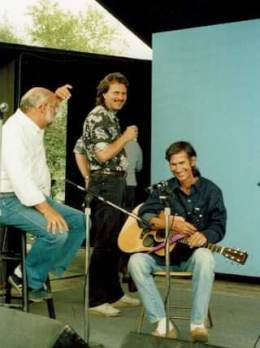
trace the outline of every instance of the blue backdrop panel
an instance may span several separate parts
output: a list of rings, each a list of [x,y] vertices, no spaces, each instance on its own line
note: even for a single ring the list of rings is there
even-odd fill
[[[223,191],[228,214],[228,223],[226,237],[220,244],[237,247],[249,251],[249,258],[245,266],[237,266],[226,261],[222,256],[217,256],[217,271],[220,272],[260,277],[260,251],[260,187],[256,185],[260,180],[260,20],[255,20],[212,26],[153,34],[153,45],[152,138],[152,183],[170,177],[168,165],[164,158],[165,147],[177,140],[187,140],[193,144],[198,154],[198,164],[203,176],[210,178],[220,186]]]

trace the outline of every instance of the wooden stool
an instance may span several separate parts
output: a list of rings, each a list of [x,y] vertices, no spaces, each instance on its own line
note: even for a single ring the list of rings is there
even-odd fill
[[[0,255],[2,270],[2,280],[4,283],[5,294],[3,296],[3,303],[2,305],[13,308],[19,308],[26,312],[29,312],[29,306],[28,291],[25,261],[27,251],[26,242],[26,232],[17,229],[13,227],[5,226],[0,226]],[[13,273],[14,269],[19,263],[21,265],[22,279],[22,296],[16,296],[12,295],[11,286],[8,281],[8,277]],[[56,318],[53,299],[51,298],[45,300],[47,304],[48,309],[49,317],[53,319],[57,319]],[[48,291],[51,292],[50,280],[49,282],[49,276],[46,282]],[[19,299],[22,303],[12,303],[12,299]]]
[[[192,272],[170,272],[170,275],[171,279],[192,279]],[[145,311],[143,306],[141,310],[140,317],[137,332],[140,333],[142,329],[145,315]],[[190,316],[178,315],[169,315],[170,319],[190,320]],[[172,307],[170,304],[169,309],[182,309],[186,310],[187,309],[191,309],[191,306],[172,305]],[[156,277],[165,278],[166,276],[166,272],[164,271],[159,271],[161,272],[157,272],[153,273],[154,278],[156,279]],[[211,328],[213,327],[213,323],[211,314],[209,308],[208,313],[208,321],[207,325],[210,329]]]

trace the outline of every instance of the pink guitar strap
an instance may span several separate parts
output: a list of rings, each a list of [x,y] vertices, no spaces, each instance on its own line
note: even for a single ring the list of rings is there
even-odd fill
[[[170,240],[170,244],[172,244],[185,237],[183,236],[185,235],[179,234],[175,234],[174,236],[173,234]],[[167,243],[163,242],[157,245],[157,246],[152,248],[151,252],[153,252],[161,249],[166,246],[164,245]]]

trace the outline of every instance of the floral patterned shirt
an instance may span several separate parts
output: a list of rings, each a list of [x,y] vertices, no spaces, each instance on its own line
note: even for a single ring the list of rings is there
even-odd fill
[[[78,140],[74,148],[74,152],[87,155],[91,171],[98,170],[104,170],[105,172],[116,171],[126,171],[128,166],[128,162],[125,151],[124,149],[111,159],[104,163],[99,162],[95,155],[95,151],[103,150],[109,144],[113,143],[121,134],[119,122],[115,112],[107,110],[103,105],[97,106],[89,113],[84,122],[82,136]]]

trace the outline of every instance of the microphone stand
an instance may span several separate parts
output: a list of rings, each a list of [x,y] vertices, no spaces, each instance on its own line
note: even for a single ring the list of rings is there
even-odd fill
[[[164,203],[165,207],[164,206],[165,224],[165,278],[167,286],[167,293],[165,301],[166,321],[166,337],[168,336],[169,330],[170,316],[169,318],[170,306],[170,298],[169,296],[171,288],[170,267],[170,235],[170,227],[169,222],[171,213],[170,204],[170,195],[166,192],[162,192],[159,196],[160,200]]]
[[[150,225],[145,221],[141,219],[138,215],[132,212],[130,212],[123,208],[117,205],[110,201],[105,199],[101,196],[98,195],[94,192],[89,189],[85,189],[85,188],[75,183],[68,179],[66,179],[66,182],[77,188],[82,191],[89,194],[95,198],[109,205],[118,210],[119,210],[125,214],[131,216],[137,220],[138,221],[147,224],[148,227]]]
[[[8,104],[3,102],[3,103],[0,104],[0,172],[1,174],[2,164],[2,133],[3,121],[4,115],[8,110]]]
[[[89,275],[90,253],[90,227],[91,227],[90,223],[91,209],[90,207],[91,197],[87,194],[86,193],[84,205],[85,221],[86,221],[85,236],[86,243],[85,250],[85,275],[84,280],[85,278],[84,291],[84,338],[87,343],[89,343],[89,332],[90,334],[89,325],[89,311],[88,313],[89,305]]]
[[[144,221],[134,213],[130,212],[111,202],[98,195],[92,191],[81,186],[75,183],[70,180],[66,179],[66,182],[70,184],[80,190],[86,193],[85,200],[85,205],[86,227],[86,231],[85,266],[85,277],[84,300],[84,308],[85,312],[84,319],[84,339],[88,344],[89,338],[89,318],[88,314],[89,304],[89,275],[90,253],[90,237],[89,239],[90,233],[90,217],[91,213],[90,204],[92,197],[97,198],[97,199],[130,216],[141,222],[147,223]],[[104,345],[90,345],[91,348],[102,348]]]
[[[89,306],[89,276],[90,254],[90,233],[91,221],[90,217],[91,215],[91,211],[90,204],[92,200],[92,196],[95,197],[97,196],[94,193],[87,189],[67,179],[66,178],[66,182],[67,182],[81,191],[86,192],[84,203],[84,209],[86,225],[85,234],[86,243],[85,252],[85,271],[84,280],[85,278],[84,287],[84,321],[83,319],[84,325],[84,339],[90,348],[104,348],[104,344],[93,343],[89,343],[90,330],[89,311],[88,312]],[[105,201],[104,199],[101,200]]]
[[[151,192],[156,192],[159,198],[164,205],[165,227],[165,241],[163,244],[165,251],[165,279],[167,286],[167,291],[165,299],[166,325],[166,338],[170,330],[169,329],[170,319],[169,315],[170,309],[170,293],[171,289],[170,266],[170,244],[171,244],[183,238],[183,235],[179,234],[172,235],[170,230],[170,226],[169,222],[170,222],[171,211],[170,204],[172,193],[168,186],[168,181],[162,181],[157,184],[151,186],[147,189]],[[155,249],[158,247],[154,248]]]

